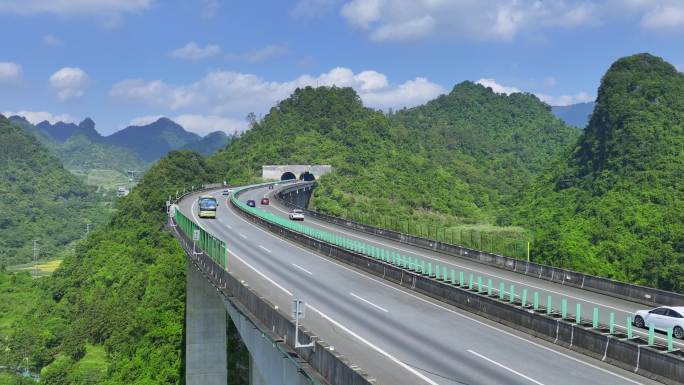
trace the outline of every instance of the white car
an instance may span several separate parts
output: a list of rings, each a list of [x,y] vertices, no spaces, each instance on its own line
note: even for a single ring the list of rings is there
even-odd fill
[[[654,328],[661,331],[667,331],[667,329],[672,328],[674,337],[680,339],[684,339],[684,306],[679,306],[675,307],[661,307],[651,310],[640,310],[635,313],[633,324],[637,327],[642,328],[648,328],[650,324],[654,324]]]
[[[289,219],[292,220],[299,220],[303,221],[304,219],[304,212],[301,210],[297,209],[293,209],[289,214]]]

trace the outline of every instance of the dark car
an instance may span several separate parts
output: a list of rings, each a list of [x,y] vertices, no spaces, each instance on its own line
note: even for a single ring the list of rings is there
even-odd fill
[[[250,199],[250,200],[247,201],[247,205],[251,207],[255,207],[256,205],[255,200]]]
[[[269,198],[265,197],[263,197],[260,202],[262,206],[263,205],[269,205],[270,201],[269,202]]]
[[[270,190],[274,189],[274,185],[269,185],[269,190]]]

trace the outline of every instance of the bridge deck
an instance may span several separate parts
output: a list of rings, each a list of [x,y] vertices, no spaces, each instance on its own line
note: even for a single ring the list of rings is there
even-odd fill
[[[302,248],[273,235],[238,216],[223,198],[216,220],[199,220],[193,208],[194,201],[191,197],[180,202],[182,211],[209,231],[227,242],[230,252],[229,269],[272,302],[287,310],[293,297],[304,299],[308,305],[306,318],[302,323],[384,384],[527,384],[531,383],[544,384],[651,384],[655,382],[534,338],[365,274]],[[318,226],[350,236],[369,238],[366,234],[355,234],[307,219],[308,224]],[[270,192],[264,189],[245,193],[242,199],[258,198]],[[284,208],[273,205],[265,208],[284,215]],[[398,250],[406,245],[388,245]],[[378,239],[374,242],[389,244],[386,240]],[[421,249],[419,255],[427,255]]]

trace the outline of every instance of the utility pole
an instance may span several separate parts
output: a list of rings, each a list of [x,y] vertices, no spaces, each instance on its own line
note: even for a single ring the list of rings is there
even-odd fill
[[[38,249],[37,240],[34,240],[33,243],[33,276],[34,278],[37,277],[37,267]]]

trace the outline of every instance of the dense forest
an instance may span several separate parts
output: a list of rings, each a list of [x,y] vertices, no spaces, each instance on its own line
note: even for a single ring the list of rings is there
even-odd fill
[[[536,258],[547,263],[670,290],[684,291],[684,76],[662,59],[643,53],[615,61],[602,79],[594,112],[585,131],[564,162],[558,163],[532,188],[514,222],[534,230]]]
[[[100,198],[92,188],[86,186],[61,166],[59,161],[33,136],[25,132],[18,126],[11,123],[4,117],[0,115],[0,178],[3,182],[0,186],[0,226],[0,264],[6,265],[27,262],[32,258],[33,252],[32,241],[37,239],[41,258],[54,257],[65,246],[84,235],[87,222],[94,226],[103,224],[106,220],[108,211],[100,202]]]
[[[93,231],[77,245],[75,255],[67,258],[59,269],[50,277],[34,281],[26,274],[0,274],[0,293],[8,306],[0,317],[0,341],[9,348],[7,355],[0,355],[0,366],[25,367],[40,370],[41,382],[50,385],[87,384],[181,384],[183,377],[183,333],[185,289],[185,255],[171,235],[163,227],[165,220],[164,202],[179,186],[196,185],[211,179],[203,159],[194,152],[172,152],[152,167],[132,193],[118,203],[116,213],[109,224]],[[246,363],[236,361],[245,358],[244,354],[232,357],[232,375],[238,379],[245,378]],[[239,345],[231,332],[231,346]]]
[[[332,164],[336,172],[323,178],[312,202],[316,209],[336,215],[353,217],[362,216],[364,221],[387,224],[387,219],[404,224],[410,232],[429,232],[436,226],[461,232],[471,230],[521,239],[525,236],[520,228],[502,227],[510,224],[510,220],[501,208],[511,204],[549,161],[555,159],[579,134],[578,130],[566,126],[550,113],[549,108],[532,95],[497,95],[492,90],[466,81],[456,86],[452,92],[418,108],[401,111],[391,116],[364,107],[355,91],[349,88],[308,88],[296,90],[291,97],[281,102],[247,132],[209,160],[218,170],[228,168],[227,178],[247,181],[260,172],[261,165],[277,163]]]

